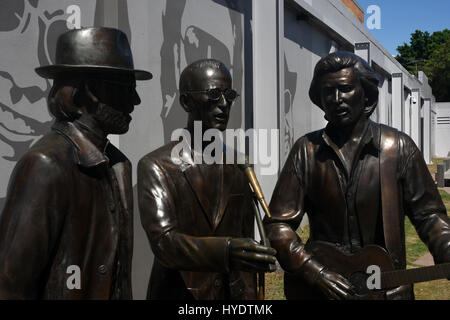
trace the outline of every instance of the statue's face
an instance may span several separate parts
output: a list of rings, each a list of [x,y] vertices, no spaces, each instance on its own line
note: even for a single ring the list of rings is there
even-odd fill
[[[188,93],[192,100],[194,108],[191,110],[195,120],[202,120],[202,126],[204,130],[214,128],[222,131],[226,129],[229,118],[230,110],[233,100],[227,95],[226,90],[232,90],[232,80],[229,74],[224,70],[209,67],[193,72],[190,83],[190,90]]]
[[[133,112],[135,105],[139,105],[141,101],[137,92],[136,91],[136,83],[134,79],[130,77],[118,76],[112,76],[107,79],[88,81],[88,88],[99,102],[98,106],[92,116],[96,119],[101,129],[108,134],[125,134],[129,129],[129,124],[132,119],[130,114]]]
[[[323,110],[324,110],[326,119],[332,124],[337,127],[345,127],[354,125],[364,116],[365,98],[365,92],[355,71],[351,68],[346,68],[336,72],[326,74],[322,77],[321,88],[321,101]]]

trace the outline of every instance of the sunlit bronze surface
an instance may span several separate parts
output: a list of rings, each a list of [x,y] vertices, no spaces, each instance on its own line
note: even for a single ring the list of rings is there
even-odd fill
[[[178,142],[172,142],[144,156],[138,164],[138,193],[141,221],[150,241],[155,257],[147,295],[148,299],[257,299],[256,272],[269,270],[269,264],[275,262],[274,250],[259,244],[252,239],[254,234],[254,214],[251,193],[247,178],[236,164],[194,164],[193,159],[194,150],[192,146],[171,158],[172,150]],[[194,121],[202,121],[203,130],[214,128],[222,131],[226,128],[232,101],[226,99],[225,91],[231,88],[232,83],[229,71],[223,64],[215,60],[202,60],[189,65],[183,72],[180,79],[180,101],[183,107],[188,113],[187,129],[194,141]],[[218,99],[210,94],[206,90],[218,88],[223,92]]]
[[[378,103],[377,79],[372,69],[361,59],[348,52],[337,52],[321,60],[316,67],[310,93],[311,100],[323,109],[328,122],[327,128],[304,135],[295,143],[280,175],[269,206],[273,219],[265,219],[266,230],[272,246],[278,251],[277,257],[285,272],[285,294],[288,299],[298,298],[295,285],[289,285],[296,281],[302,281],[311,288],[311,297],[327,299],[348,299],[354,294],[348,281],[340,275],[327,269],[326,263],[319,263],[305,247],[296,232],[305,213],[309,218],[310,234],[309,241],[325,241],[333,244],[344,252],[356,252],[364,246],[375,244],[389,249],[395,268],[402,269],[406,267],[404,231],[404,215],[408,216],[432,254],[436,263],[450,261],[450,220],[421,153],[409,136],[392,128],[379,125],[367,119]],[[413,299],[412,286],[404,286],[386,293],[387,299]],[[396,206],[397,211],[382,212]],[[382,190],[397,191],[382,194]]]
[[[126,133],[131,119],[130,114],[140,101],[135,89],[135,78],[146,79],[151,77],[149,72],[133,70],[131,51],[126,37],[120,30],[105,28],[90,28],[70,31],[59,37],[56,55],[57,64],[38,68],[37,72],[44,77],[55,79],[49,98],[49,108],[56,119],[51,131],[38,141],[18,162],[11,176],[6,203],[0,219],[0,299],[131,299],[131,263],[133,244],[133,203],[130,161],[105,138],[110,133]],[[79,276],[79,286],[73,286],[77,282],[72,276]],[[80,273],[76,274],[73,267],[78,267]]]

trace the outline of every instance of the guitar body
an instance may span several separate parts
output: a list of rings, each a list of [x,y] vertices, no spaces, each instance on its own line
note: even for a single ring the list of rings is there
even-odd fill
[[[387,251],[381,247],[374,245],[370,245],[353,254],[347,254],[341,251],[334,245],[327,242],[318,241],[314,242],[309,242],[306,246],[306,250],[313,254],[314,258],[325,266],[329,270],[340,274],[352,283],[357,294],[356,299],[369,300],[383,300],[385,295],[383,290],[369,290],[367,287],[367,279],[370,275],[366,273],[367,267],[373,265],[379,266],[382,272],[394,270],[393,264]],[[285,287],[285,295],[288,300],[320,300],[327,299],[319,290],[314,287],[309,286],[300,276],[285,273],[284,285]]]

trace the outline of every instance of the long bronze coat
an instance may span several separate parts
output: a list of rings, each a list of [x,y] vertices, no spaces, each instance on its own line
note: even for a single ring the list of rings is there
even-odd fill
[[[310,231],[310,239],[331,242],[346,252],[371,244],[375,244],[385,247],[381,207],[380,170],[379,154],[380,128],[378,124],[370,122],[362,139],[360,152],[351,174],[346,172],[336,152],[326,129],[313,132],[301,137],[294,145],[280,175],[270,203],[270,208],[273,218],[264,220],[271,244],[278,252],[278,259],[284,270],[293,273],[298,271],[303,261],[297,251],[302,243],[296,232],[305,213],[309,217]],[[395,179],[399,193],[399,213],[401,222],[408,216],[422,240],[428,247],[437,263],[450,261],[450,220],[421,153],[409,136],[400,132],[397,137],[398,141],[398,165]],[[394,266],[398,269],[406,268],[406,257],[404,242],[405,233],[403,222],[397,231],[401,236],[403,243],[392,251]],[[410,288],[400,294],[400,298],[409,298],[413,295]],[[396,130],[386,126],[386,130]]]
[[[255,274],[229,270],[229,258],[226,244],[231,237],[254,237],[254,215],[251,204],[250,189],[245,176],[236,165],[195,165],[189,152],[185,150],[171,159],[171,151],[177,142],[172,142],[143,157],[138,164],[138,188],[139,206],[142,224],[148,236],[155,258],[149,285],[147,299],[256,299],[256,287]]]
[[[0,299],[131,299],[131,266],[133,231],[132,214],[131,164],[123,154],[111,144],[107,144],[104,154],[73,123],[59,122],[53,126],[52,130],[35,144],[18,163],[11,177],[6,204],[1,217],[0,230]],[[81,274],[81,289],[69,289],[66,282],[73,273],[67,273],[67,268],[72,265],[79,266]]]

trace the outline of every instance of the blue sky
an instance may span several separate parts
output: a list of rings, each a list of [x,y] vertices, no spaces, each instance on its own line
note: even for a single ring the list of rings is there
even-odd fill
[[[381,30],[369,30],[380,43],[393,55],[397,54],[396,48],[404,42],[409,43],[410,35],[417,29],[430,32],[430,34],[436,31],[440,31],[446,28],[450,29],[450,0],[356,0],[365,11],[366,18],[371,15],[367,13],[367,8],[371,5],[376,5],[380,7],[381,13]]]

